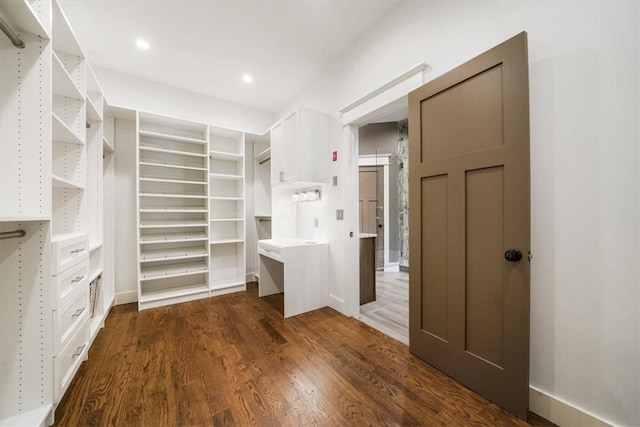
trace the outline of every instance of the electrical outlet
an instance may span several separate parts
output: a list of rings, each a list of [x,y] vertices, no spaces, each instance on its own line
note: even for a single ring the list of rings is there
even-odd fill
[[[344,210],[340,209],[339,209],[337,210],[336,211],[336,220],[343,220],[344,218]]]
[[[314,218],[314,225],[317,229],[319,222],[318,218]]]

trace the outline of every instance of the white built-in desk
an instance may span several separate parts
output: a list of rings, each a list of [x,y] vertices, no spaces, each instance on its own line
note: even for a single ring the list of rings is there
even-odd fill
[[[259,265],[259,293],[260,297],[284,292],[284,317],[286,318],[327,306],[328,296],[328,242],[318,242],[305,239],[270,239],[258,241]]]

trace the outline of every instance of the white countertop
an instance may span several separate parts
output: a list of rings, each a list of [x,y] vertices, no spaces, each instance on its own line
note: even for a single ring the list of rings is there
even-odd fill
[[[360,239],[369,238],[373,238],[377,237],[377,234],[367,233],[360,233],[359,236]]]
[[[278,248],[282,248],[302,246],[316,245],[327,244],[327,242],[317,241],[308,239],[292,238],[287,239],[270,239],[258,240],[258,244],[264,244],[273,247]]]

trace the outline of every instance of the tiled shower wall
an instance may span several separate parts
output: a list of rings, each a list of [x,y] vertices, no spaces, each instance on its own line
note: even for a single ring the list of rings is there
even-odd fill
[[[400,236],[399,243],[400,252],[399,263],[401,269],[409,269],[409,220],[408,185],[409,161],[408,157],[409,153],[408,126],[408,121],[398,122],[398,157],[399,165],[398,184],[399,192],[398,196],[399,200],[399,217],[400,227],[399,232]]]

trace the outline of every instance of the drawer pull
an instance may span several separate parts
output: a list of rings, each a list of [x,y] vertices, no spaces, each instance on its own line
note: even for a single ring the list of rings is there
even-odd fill
[[[71,318],[78,317],[85,311],[85,308],[80,308],[82,309],[78,309],[71,317],[73,317]]]
[[[86,344],[78,347],[77,347],[76,351],[72,356],[73,359],[81,355],[86,345]]]
[[[80,248],[78,249],[73,250],[69,253],[73,254],[76,254],[84,251],[84,248]]]
[[[84,274],[83,276],[78,276],[74,278],[71,282],[72,283],[77,283],[84,279],[85,278]]]

